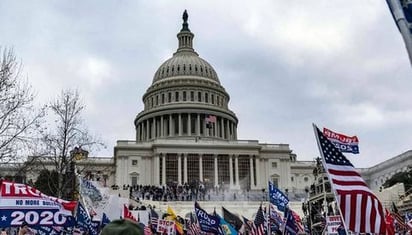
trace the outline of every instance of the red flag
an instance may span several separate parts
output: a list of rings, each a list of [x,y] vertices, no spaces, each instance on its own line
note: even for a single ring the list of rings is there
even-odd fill
[[[385,234],[389,235],[393,235],[395,234],[394,219],[390,212],[386,210],[386,214],[385,218],[387,233]]]
[[[126,205],[124,205],[123,217],[124,219],[128,219],[134,222],[138,222],[138,219],[135,218],[132,213],[131,213]]]
[[[336,193],[336,199],[340,207],[341,212],[346,225],[349,230],[356,233],[365,233],[386,234],[386,229],[385,216],[383,207],[378,198],[374,195],[360,175],[349,160],[327,139],[317,127],[315,127],[315,135],[317,138],[318,146],[323,159],[323,165],[328,174],[333,188]]]

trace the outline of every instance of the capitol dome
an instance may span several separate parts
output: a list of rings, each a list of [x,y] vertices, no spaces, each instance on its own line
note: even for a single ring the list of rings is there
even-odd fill
[[[198,56],[198,54],[194,52],[183,52],[178,50],[173,56],[173,57],[164,62],[158,69],[153,79],[153,83],[163,79],[175,76],[195,76],[212,79],[220,84],[217,74],[211,65],[206,61]]]
[[[179,42],[177,51],[173,55],[173,57],[164,62],[158,69],[155,74],[153,80],[153,84],[163,79],[178,76],[187,76],[211,79],[216,82],[220,84],[217,74],[212,66],[198,55],[193,48],[193,42],[194,34],[190,30],[187,22],[188,16],[185,10],[183,18],[184,22],[183,22],[181,31],[177,35],[177,37]]]
[[[171,139],[204,138],[218,140],[237,140],[237,128],[238,120],[235,114],[228,107],[230,97],[220,82],[217,74],[213,67],[205,60],[201,58],[193,48],[193,41],[194,35],[189,29],[187,12],[185,11],[183,15],[183,21],[182,28],[177,35],[178,41],[178,48],[171,58],[162,63],[155,73],[153,79],[152,83],[143,96],[144,109],[135,117],[136,137],[137,142],[141,142],[152,141],[158,139]]]

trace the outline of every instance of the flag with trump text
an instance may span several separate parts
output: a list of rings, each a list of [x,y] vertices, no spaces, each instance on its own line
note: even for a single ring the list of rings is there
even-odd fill
[[[288,197],[281,191],[270,181],[269,182],[269,194],[270,202],[275,205],[276,205],[279,210],[283,212],[284,212],[287,205],[288,205],[289,201]]]
[[[36,229],[45,226],[70,227],[74,225],[74,219],[72,214],[76,207],[77,203],[76,201],[67,201],[44,194],[35,188],[28,185],[0,180],[0,227],[19,227],[25,221],[30,227]]]
[[[93,226],[92,221],[89,215],[86,210],[81,203],[78,203],[76,217],[76,227],[80,228],[83,231],[87,231],[88,234],[93,235],[97,235],[98,233],[97,229]]]
[[[197,202],[195,202],[195,212],[197,219],[198,222],[202,231],[217,234],[219,234],[219,226],[220,222],[219,218],[213,215],[209,214],[204,210],[201,208]]]
[[[384,209],[378,198],[374,195],[360,175],[356,170],[352,164],[323,134],[315,125],[313,125],[316,139],[317,141],[320,153],[323,159],[324,168],[328,174],[332,187],[335,191],[336,199],[340,208],[346,227],[351,231],[357,233],[368,233],[385,234],[386,230]]]
[[[332,142],[335,146],[338,149],[342,152],[357,154],[359,154],[359,141],[357,136],[349,136],[339,133],[329,130],[331,129],[323,128],[323,132],[324,136],[328,138],[328,140]]]

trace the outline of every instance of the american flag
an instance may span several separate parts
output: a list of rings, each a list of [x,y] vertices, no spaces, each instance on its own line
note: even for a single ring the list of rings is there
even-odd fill
[[[400,232],[401,231],[406,231],[408,230],[408,226],[407,225],[404,217],[400,215],[399,211],[394,202],[392,202],[392,213],[391,213],[395,220],[395,226],[396,230]]]
[[[190,235],[198,235],[203,233],[200,228],[199,224],[196,222],[190,222],[186,225],[188,225],[187,230],[187,234]]]
[[[254,221],[252,221],[242,216],[243,220],[244,228],[245,226],[246,231],[253,232],[256,228],[256,224],[255,226]]]
[[[328,173],[331,184],[337,195],[337,201],[340,207],[344,221],[347,226],[352,232],[359,233],[369,233],[386,234],[384,209],[381,203],[368,187],[365,182],[348,159],[328,140],[316,126],[314,126],[315,131],[315,135],[317,139],[319,149],[324,161],[323,162],[324,166]]]
[[[296,212],[291,209],[290,208],[293,217],[295,221],[296,225],[298,228],[300,232],[304,232],[304,226],[302,225],[302,221],[299,215],[299,214],[296,213]]]
[[[134,222],[139,222],[139,218],[134,217],[132,213],[129,210],[127,206],[128,205],[124,205],[123,216],[124,219],[128,219]]]
[[[262,205],[259,206],[254,222],[255,226],[253,230],[251,232],[252,235],[262,235],[266,234],[265,229],[265,219],[264,214],[262,209]]]
[[[217,119],[216,120],[216,116],[212,115],[207,115],[205,120],[206,120],[207,123],[216,123]]]
[[[295,220],[295,216],[294,218],[293,213],[289,208],[286,208],[285,215],[285,222],[284,235],[294,235],[298,234],[299,230],[299,229]]]

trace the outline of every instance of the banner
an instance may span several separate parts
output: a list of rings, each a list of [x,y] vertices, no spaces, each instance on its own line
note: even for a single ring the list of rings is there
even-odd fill
[[[199,224],[202,231],[207,232],[218,234],[219,228],[219,218],[215,216],[209,214],[204,210],[201,208],[197,202],[195,202],[195,211],[197,218]]]
[[[38,190],[30,186],[23,184],[4,181],[0,181],[0,227],[15,227],[21,226],[23,222],[27,222],[30,227],[49,226],[68,227],[74,225],[74,218],[72,217],[72,213],[78,203],[74,201],[67,201],[46,195],[42,193]]]
[[[170,234],[174,234],[175,229],[175,225],[174,221],[159,219],[158,220],[156,232],[160,233],[161,234],[165,234],[163,233]]]
[[[275,205],[276,205],[279,210],[283,212],[285,211],[285,207],[288,205],[289,201],[288,197],[281,191],[278,189],[276,187],[270,180],[269,182],[269,192],[270,202]]]
[[[84,231],[88,231],[88,234],[93,235],[97,235],[98,233],[97,229],[93,226],[92,221],[86,210],[81,203],[79,203],[76,215],[76,227],[83,229]]]
[[[359,141],[357,136],[349,136],[342,134],[334,132],[326,128],[323,128],[323,135],[330,141],[334,144],[334,146],[342,152],[352,153],[355,154],[359,154]]]

